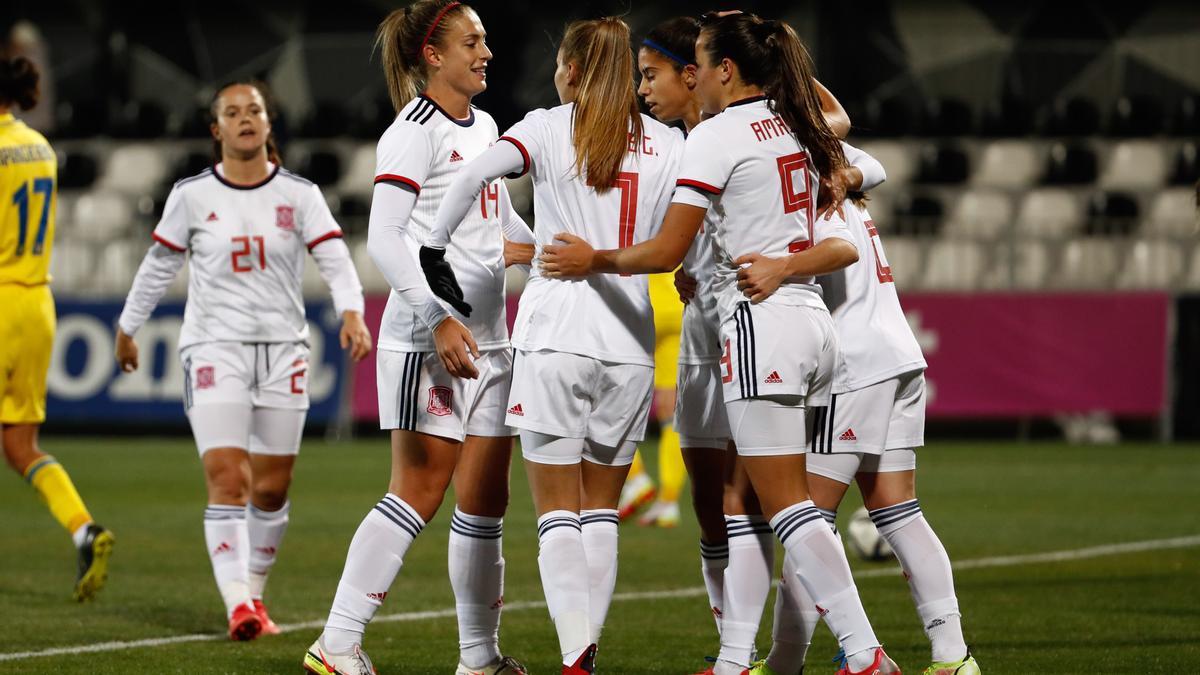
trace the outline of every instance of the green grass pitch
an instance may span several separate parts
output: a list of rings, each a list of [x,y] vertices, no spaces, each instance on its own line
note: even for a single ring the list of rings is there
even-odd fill
[[[70,600],[75,558],[69,541],[26,485],[11,473],[0,496],[0,626],[0,673],[299,673],[301,656],[320,629],[308,626],[242,645],[217,639],[6,660],[3,654],[223,632],[225,621],[204,548],[201,521],[205,499],[200,467],[190,439],[91,439],[50,437],[42,445],[66,466],[95,516],[118,536],[109,585],[96,603],[80,606]],[[1118,447],[936,443],[920,453],[919,494],[925,512],[956,562],[1200,535],[1200,447],[1126,444]],[[1200,542],[1115,554],[1089,553],[1059,561],[992,560],[956,572],[956,582],[968,640],[986,673],[1194,673],[1200,660]],[[701,594],[695,520],[688,515],[673,532],[622,525],[617,593],[626,595],[612,606],[598,662],[601,673],[693,673],[717,650],[714,627]],[[385,437],[378,436],[333,445],[307,438],[299,460],[292,495],[292,523],[266,594],[273,616],[282,625],[323,620],[339,577],[348,543],[359,521],[386,489],[388,454]],[[457,661],[457,639],[445,566],[449,501],[414,547],[380,615],[433,611],[433,617],[371,625],[365,644],[381,673],[452,673]],[[512,504],[505,526],[507,584],[501,646],[540,675],[558,672],[556,636],[544,608],[537,571],[535,520],[519,460],[512,476]],[[857,584],[877,632],[906,673],[919,673],[928,663],[928,649],[903,580],[883,563],[852,563],[863,575]],[[808,673],[833,673],[834,642],[822,627],[810,652]],[[769,607],[759,639],[760,650],[769,648]],[[642,598],[645,592],[692,589],[693,593]],[[843,520],[860,502],[853,492],[843,509]]]

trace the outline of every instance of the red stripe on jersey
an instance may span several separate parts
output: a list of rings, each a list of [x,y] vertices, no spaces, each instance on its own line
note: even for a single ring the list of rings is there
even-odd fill
[[[421,186],[415,181],[409,178],[400,175],[392,174],[380,174],[375,177],[374,182],[376,184],[383,182],[388,182],[401,183],[410,187],[418,193],[420,192]]]
[[[689,179],[677,179],[677,186],[684,186],[694,188],[711,194],[718,195],[722,193],[722,190],[716,187],[703,182]]]
[[[157,233],[153,233],[152,237],[155,241],[172,250],[178,252],[185,252],[186,248],[173,243],[164,238]]]
[[[314,247],[323,242],[331,239],[343,237],[343,232],[340,230],[334,230],[325,234],[306,244],[307,248],[311,251]]]
[[[511,174],[506,177],[513,178],[517,178],[527,173],[531,167],[531,158],[525,146],[518,140],[512,137],[506,136],[501,136],[498,140],[503,141],[507,141],[511,143],[518,149],[522,156],[523,160],[523,168],[519,173]]]

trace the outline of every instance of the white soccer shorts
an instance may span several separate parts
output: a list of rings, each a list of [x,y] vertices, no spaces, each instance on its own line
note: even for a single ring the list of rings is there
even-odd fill
[[[516,354],[506,420],[512,427],[565,438],[582,438],[612,448],[643,440],[653,391],[653,366],[606,362],[582,355],[547,350],[532,352],[518,350]]]
[[[857,473],[884,473],[916,470],[916,452],[915,448],[887,449],[879,454],[871,454],[852,452],[843,452],[831,454],[820,454],[810,453],[806,455],[806,467],[808,473],[822,476],[847,485],[852,484]]]
[[[505,424],[504,417],[512,369],[512,352],[508,348],[483,351],[474,363],[479,372],[478,379],[458,378],[446,370],[436,352],[403,352],[379,350],[377,354],[377,383],[380,429],[398,429],[418,432],[462,441],[466,436],[501,437],[514,435],[514,431]]]
[[[682,448],[708,448],[725,449],[731,436],[723,395],[723,388],[721,380],[721,364],[717,361],[699,364],[679,364],[677,372],[677,392],[674,416],[674,428],[679,435]]]
[[[722,325],[722,339],[725,351],[721,361],[725,401],[782,396],[798,396],[806,407],[827,405],[830,399],[833,373],[837,355],[836,331],[831,317],[825,308],[764,303],[754,304],[743,302],[738,305],[733,317]]]
[[[848,453],[879,454],[886,450],[921,447],[924,443],[926,385],[923,371],[916,371],[850,392],[833,395],[827,407],[811,408],[810,413],[810,452],[815,454]]]

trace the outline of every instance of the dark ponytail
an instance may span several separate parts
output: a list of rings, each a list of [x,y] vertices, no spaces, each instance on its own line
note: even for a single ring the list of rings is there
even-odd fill
[[[269,161],[281,167],[283,162],[273,129],[278,113],[276,104],[268,86],[260,80],[249,78],[230,81],[217,88],[212,97],[209,108],[210,124],[217,124],[220,112],[218,108],[220,96],[223,92],[231,87],[241,85],[252,87],[257,90],[263,99],[268,119],[272,124],[272,129],[266,141],[266,149]],[[214,137],[213,142],[213,163],[220,163],[223,157],[222,143]]]
[[[24,56],[11,59],[0,58],[0,104],[11,106],[15,105],[24,111],[32,109],[37,103],[39,99],[39,84],[40,74],[36,65]]]
[[[753,14],[737,13],[721,17],[714,14],[705,15],[702,21],[702,31],[707,37],[707,48],[710,61],[717,63],[727,57],[737,65],[744,83],[760,87],[771,102],[772,109],[789,127],[799,143],[806,148],[817,171],[824,176],[830,176],[833,170],[845,164],[845,157],[838,138],[829,127],[822,113],[820,99],[815,83],[815,69],[806,47],[788,23],[773,20],[765,21]]]
[[[665,21],[655,26],[645,37],[642,43],[642,48],[652,49],[664,55],[672,64],[677,72],[681,72],[686,66],[696,64],[695,44],[700,32],[700,23],[698,19],[688,16],[680,16]]]

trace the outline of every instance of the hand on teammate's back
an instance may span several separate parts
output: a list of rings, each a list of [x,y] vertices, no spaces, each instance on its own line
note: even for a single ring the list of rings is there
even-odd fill
[[[559,233],[555,235],[554,240],[562,243],[544,246],[542,254],[539,258],[540,268],[543,275],[552,278],[579,278],[591,274],[595,251],[589,243],[580,237],[566,233]]]
[[[480,357],[477,345],[469,329],[454,317],[448,316],[433,331],[436,351],[447,371],[453,376],[469,379],[478,379],[479,373],[472,360]]]
[[[764,300],[774,293],[787,277],[787,258],[772,258],[756,253],[751,253],[740,257],[733,262],[737,265],[747,265],[740,268],[737,273],[738,287],[751,302],[756,304]]]
[[[681,302],[688,305],[692,299],[695,298],[698,287],[698,283],[696,279],[691,277],[682,267],[676,270],[674,277],[674,283]]]
[[[834,171],[831,176],[821,176],[820,183],[818,213],[818,218],[830,219],[835,212],[844,219],[843,205],[853,180],[845,168]]]
[[[361,313],[354,311],[345,311],[343,315],[343,322],[339,336],[340,344],[343,349],[349,349],[351,358],[356,362],[363,360],[370,352],[372,348],[372,339],[369,330],[366,326]]]
[[[470,316],[473,307],[464,300],[464,294],[449,263],[445,261],[445,251],[428,247],[422,246],[419,251],[420,264],[432,291],[435,295],[448,303],[457,311],[465,317]]]

